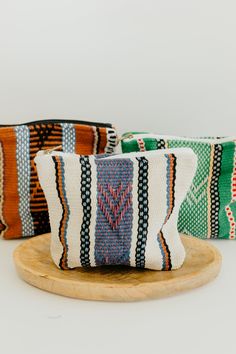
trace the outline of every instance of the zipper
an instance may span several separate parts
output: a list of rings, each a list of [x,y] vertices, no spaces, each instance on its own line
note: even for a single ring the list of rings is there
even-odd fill
[[[50,154],[55,151],[62,150],[62,145],[61,145],[54,147],[50,149],[42,150],[41,151],[45,154]]]
[[[99,158],[108,160],[115,159],[122,159],[129,158],[133,156],[137,157],[142,156],[143,156],[143,152],[132,152],[128,153],[121,153],[113,155],[104,156]],[[59,152],[59,153],[63,152],[62,149],[62,145],[60,145],[49,149],[41,150],[37,152],[36,156],[49,155],[50,155],[55,152]],[[152,150],[146,151],[146,155],[149,156],[161,155],[163,154],[163,150],[161,149],[159,150]],[[182,148],[177,148],[178,152],[190,153],[191,154],[193,153],[191,148],[184,147]],[[172,151],[176,150],[175,148],[171,148],[167,151]],[[71,153],[69,154],[71,155],[75,155],[77,154]],[[58,154],[54,154],[54,156],[57,155]],[[90,156],[95,156],[93,155],[92,155]]]
[[[0,128],[9,127],[19,126],[26,125],[46,124],[53,124],[68,123],[86,125],[99,127],[103,127],[112,128],[112,124],[108,123],[103,123],[86,121],[82,120],[77,120],[61,119],[63,120],[57,119],[46,119],[44,120],[37,120],[24,123],[14,124],[0,124]]]
[[[127,133],[122,136],[121,140],[124,141],[133,141],[139,139],[143,139],[147,138],[152,139],[174,140],[179,140],[189,142],[209,143],[213,144],[229,142],[234,141],[236,141],[236,137],[232,137],[212,138],[194,138],[188,137],[190,138],[184,137],[170,136],[166,135],[146,134],[137,134]]]

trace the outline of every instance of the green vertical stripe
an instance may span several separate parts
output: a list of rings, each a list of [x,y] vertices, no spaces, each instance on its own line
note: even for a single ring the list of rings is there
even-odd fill
[[[138,146],[137,140],[133,140],[128,142],[121,141],[122,152],[124,153],[135,152],[139,151],[139,144]]]
[[[158,144],[159,140],[152,138],[145,138],[143,139],[145,144],[145,149],[149,151],[150,150],[156,150],[158,148]]]
[[[219,180],[220,204],[220,211],[219,215],[220,223],[220,233],[219,231],[220,238],[229,238],[230,225],[225,211],[225,207],[230,204],[232,196],[231,188],[232,184],[232,178],[234,162],[235,142],[230,142],[222,144],[223,148],[222,160],[221,165],[221,174]],[[231,208],[233,212],[234,209],[234,216],[236,216],[236,208],[232,203]]]
[[[168,140],[168,144],[169,148],[178,148],[182,147],[191,148],[198,157],[198,163],[197,172],[193,180],[193,184],[188,193],[186,198],[182,204],[179,215],[178,226],[179,231],[196,236],[200,238],[206,238],[208,233],[208,198],[206,193],[208,184],[207,177],[209,176],[210,164],[211,145],[199,142],[179,140]],[[193,197],[194,196],[197,200],[197,202]],[[206,182],[203,184],[204,179]],[[197,191],[194,190],[195,187]]]
[[[211,144],[209,143],[199,141],[192,141],[168,139],[168,148],[185,147],[189,147],[198,155],[198,165],[197,172],[193,180],[194,188],[193,185],[182,205],[180,211],[178,225],[180,231],[202,238],[206,238],[208,233],[208,200],[207,193],[210,164],[210,160]],[[219,238],[229,238],[230,226],[225,209],[229,203],[235,219],[236,219],[236,202],[231,203],[232,193],[232,177],[234,165],[235,145],[235,141],[221,143],[223,149],[221,161],[221,169],[218,186],[219,190],[220,207],[219,212]],[[122,146],[123,152],[139,151],[139,147],[137,141],[134,140],[130,141],[126,140]],[[147,137],[143,138],[146,150],[153,150],[157,149],[159,140],[154,138],[149,138]]]

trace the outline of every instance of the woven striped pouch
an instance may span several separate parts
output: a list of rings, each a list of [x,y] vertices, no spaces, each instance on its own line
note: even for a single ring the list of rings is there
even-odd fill
[[[180,268],[186,255],[177,230],[177,222],[180,206],[191,184],[196,169],[197,159],[191,149],[175,149],[162,151],[153,151],[142,153],[121,154],[112,156],[85,156],[55,152],[48,154],[39,152],[35,160],[38,171],[39,179],[48,203],[51,226],[51,249],[52,257],[56,265],[62,269],[107,265],[127,265],[140,268],[146,268],[158,270],[168,270]]]
[[[57,120],[45,120],[32,122],[20,125],[0,125],[0,235],[6,239],[17,238],[28,236],[32,236],[49,232],[50,228],[46,201],[38,180],[36,168],[34,162],[34,158],[37,152],[42,149],[51,149],[59,145],[65,152],[74,152],[85,154],[112,153],[116,143],[116,132],[110,124],[96,123],[92,123],[83,121]]]
[[[164,149],[168,148],[185,147],[191,148],[195,152],[198,157],[198,165],[196,174],[191,187],[181,208],[178,225],[179,231],[184,233],[202,238],[236,239],[236,138],[231,137],[227,138],[191,138],[167,136],[144,133],[126,133],[122,138],[122,150],[124,153],[136,151],[143,151]]]

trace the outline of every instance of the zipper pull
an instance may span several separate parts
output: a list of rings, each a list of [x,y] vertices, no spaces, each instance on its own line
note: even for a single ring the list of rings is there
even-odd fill
[[[131,133],[125,133],[127,134],[123,134],[118,140],[118,142],[122,141],[126,139],[132,139],[133,138],[133,134]]]
[[[42,150],[40,151],[44,154],[49,154],[54,151],[61,150],[62,150],[62,145],[60,145],[55,147],[54,147],[50,149]]]

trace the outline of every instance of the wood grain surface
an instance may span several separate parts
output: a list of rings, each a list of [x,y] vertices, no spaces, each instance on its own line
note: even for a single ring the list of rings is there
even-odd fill
[[[30,284],[34,286],[49,292],[79,299],[111,301],[133,301],[158,298],[173,295],[180,292],[196,288],[205,284],[212,280],[218,275],[221,265],[221,256],[218,250],[208,241],[201,240],[188,236],[181,235],[187,254],[185,262],[181,269],[172,271],[163,271],[141,270],[129,267],[116,266],[102,267],[88,269],[78,268],[74,270],[61,271],[54,264],[50,255],[50,234],[35,237],[25,241],[17,247],[14,253],[15,266],[20,277]]]

